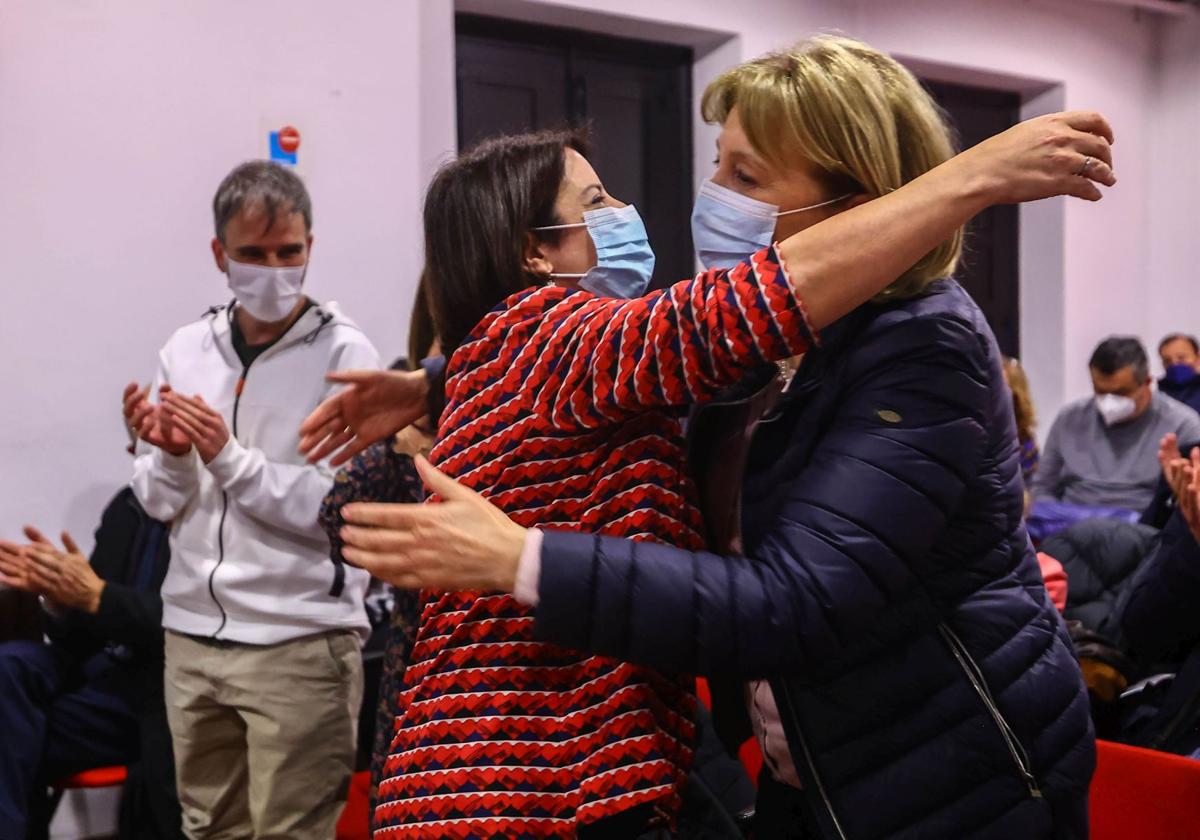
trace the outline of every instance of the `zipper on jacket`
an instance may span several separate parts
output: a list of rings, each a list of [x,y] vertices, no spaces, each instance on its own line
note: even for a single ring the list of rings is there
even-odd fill
[[[833,824],[841,840],[849,840],[837,816],[832,803],[815,765],[802,729],[799,724],[798,715],[792,702],[790,690],[786,681],[779,681],[779,685],[782,690],[785,702],[788,706],[796,735],[812,778]]]
[[[938,629],[995,722],[1017,767],[1027,786],[1032,798],[1041,799],[1043,795],[1034,776],[1030,759],[1013,731],[1003,716],[988,687],[981,671],[970,655],[965,646],[957,636],[945,623],[940,623]]]
[[[225,522],[228,510],[228,495],[226,491],[222,491],[222,511],[218,529],[218,560],[209,575],[208,588],[212,599],[220,611],[221,615],[221,622],[216,631],[212,634],[212,638],[216,639],[227,624],[227,613],[217,596],[215,590],[215,575],[223,561],[225,555],[223,534]],[[230,432],[231,436],[236,439],[237,433],[238,408],[250,365],[245,365],[235,387],[235,398],[232,416],[232,428]]]
[[[226,491],[222,491],[222,511],[218,529],[218,545],[219,551],[218,560],[209,575],[208,586],[210,596],[219,609],[221,616],[221,623],[213,634],[212,638],[216,639],[227,623],[227,613],[215,593],[215,575],[224,558],[223,530],[228,507],[228,499]]]
[[[227,624],[227,613],[217,596],[215,590],[215,574],[225,558],[223,532],[228,510],[228,493],[222,490],[222,512],[218,528],[218,561],[209,575],[208,584],[210,596],[221,612],[221,622],[218,628],[211,636],[215,639]],[[334,315],[323,312],[317,304],[313,303],[308,307],[317,309],[319,320],[318,325],[306,335],[297,338],[285,345],[283,340],[303,317],[307,309],[266,349],[257,358],[300,341],[311,343],[326,325],[333,320]],[[231,437],[236,439],[238,432],[238,412],[242,395],[250,368],[254,360],[245,365],[235,387],[235,398],[232,415]],[[231,325],[234,315],[232,302],[226,310]],[[211,312],[215,315],[215,308]]]

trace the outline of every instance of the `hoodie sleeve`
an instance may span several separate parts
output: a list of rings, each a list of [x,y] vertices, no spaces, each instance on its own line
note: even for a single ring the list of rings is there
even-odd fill
[[[232,435],[224,448],[207,466],[214,479],[229,495],[230,501],[264,524],[325,543],[326,535],[318,520],[322,501],[332,486],[334,471],[325,460],[315,465],[274,462],[268,459],[260,448],[243,446]],[[356,339],[339,347],[329,367],[330,371],[350,369],[378,369],[380,365],[378,353],[368,340],[355,331]],[[322,401],[339,386],[329,385],[321,396]]]
[[[176,518],[197,491],[199,484],[199,458],[194,449],[182,456],[176,456],[142,441],[138,441],[131,486],[136,497],[150,517],[166,522]],[[166,348],[159,352],[159,362],[150,393],[155,399],[162,385],[170,382]]]

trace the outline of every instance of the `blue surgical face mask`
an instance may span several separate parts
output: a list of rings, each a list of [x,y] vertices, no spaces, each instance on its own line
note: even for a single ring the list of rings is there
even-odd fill
[[[832,205],[849,197],[852,193],[824,202],[781,212],[777,206],[748,197],[706,179],[702,184],[696,199],[691,221],[694,246],[701,264],[707,269],[728,269],[762,249],[772,244],[777,217]]]
[[[1193,366],[1185,364],[1176,364],[1167,367],[1165,374],[1166,381],[1172,384],[1178,385],[1182,385],[1186,384],[1199,375]]]
[[[598,259],[597,265],[582,274],[551,273],[550,277],[556,279],[578,279],[580,287],[598,296],[630,299],[644,296],[649,285],[655,263],[655,255],[650,245],[643,221],[632,204],[621,208],[605,207],[583,213],[583,222],[579,223],[538,227],[534,231],[557,230],[586,227],[594,243]]]

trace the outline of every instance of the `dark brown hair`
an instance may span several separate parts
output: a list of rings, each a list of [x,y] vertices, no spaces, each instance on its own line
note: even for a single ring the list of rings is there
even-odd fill
[[[269,161],[255,160],[240,164],[221,181],[213,200],[214,229],[218,240],[224,245],[226,227],[231,219],[247,205],[260,205],[266,217],[265,231],[269,231],[274,225],[278,214],[300,213],[304,219],[306,234],[311,232],[313,222],[311,200],[303,181],[289,168]]]
[[[498,137],[482,142],[442,168],[433,179],[426,196],[424,210],[425,256],[424,290],[444,352],[449,356],[487,313],[506,298],[536,282],[524,270],[525,235],[534,227],[561,224],[555,212],[556,199],[565,173],[564,151],[568,148],[587,154],[586,140],[579,131],[557,130]],[[556,232],[540,234],[547,241],[554,241]]]
[[[1161,354],[1164,348],[1168,345],[1176,341],[1185,341],[1189,343],[1192,348],[1194,353],[1200,354],[1200,344],[1194,336],[1178,332],[1169,334],[1161,340],[1158,346],[1158,352]]]
[[[1019,440],[1022,444],[1035,438],[1036,417],[1029,382],[1025,371],[1017,359],[1003,356],[1005,377],[1013,396],[1013,405]]]
[[[422,270],[414,298],[409,327],[407,353],[408,367],[413,370],[419,368],[422,360],[428,356],[437,336],[427,292],[427,270]]]

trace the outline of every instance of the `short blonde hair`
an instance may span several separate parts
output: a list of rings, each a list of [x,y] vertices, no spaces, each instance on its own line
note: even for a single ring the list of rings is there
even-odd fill
[[[708,86],[702,98],[702,115],[709,123],[723,123],[734,106],[751,145],[777,167],[792,168],[808,160],[826,174],[830,193],[856,191],[879,197],[907,183],[955,155],[955,143],[942,111],[911,73],[892,58],[857,40],[824,34],[801,42],[792,48],[763,56],[726,71]],[[878,299],[905,298],[920,294],[930,282],[953,274],[964,246],[961,228],[891,284]]]

